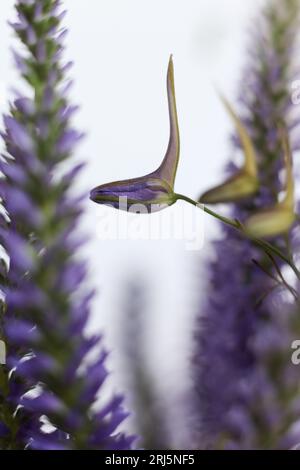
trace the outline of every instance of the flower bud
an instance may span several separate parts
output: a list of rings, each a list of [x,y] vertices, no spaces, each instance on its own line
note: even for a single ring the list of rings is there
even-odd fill
[[[256,193],[259,187],[259,183],[257,173],[257,161],[256,152],[250,137],[244,125],[235,113],[233,109],[226,99],[221,97],[224,104],[235,125],[239,137],[244,151],[245,161],[244,166],[234,175],[228,179],[222,184],[206,192],[200,197],[199,202],[205,204],[215,204],[219,203],[232,202],[251,196]]]
[[[281,234],[287,233],[290,229],[294,222],[296,217],[294,210],[295,201],[294,198],[294,183],[292,163],[292,155],[288,135],[286,129],[280,129],[285,157],[286,175],[287,180],[286,185],[286,193],[284,199],[273,207],[256,212],[245,222],[244,227],[245,230],[249,235],[257,238],[274,237]]]
[[[170,127],[170,137],[168,149],[165,157],[159,168],[154,172],[146,176],[105,184],[97,187],[91,191],[91,200],[99,204],[111,206],[115,208],[127,211],[134,205],[145,206],[147,211],[156,212],[170,206],[176,202],[176,197],[174,193],[174,184],[179,160],[180,146],[180,140],[175,93],[173,60],[171,55],[167,77],[167,85],[169,109]],[[126,204],[122,203],[125,199]]]

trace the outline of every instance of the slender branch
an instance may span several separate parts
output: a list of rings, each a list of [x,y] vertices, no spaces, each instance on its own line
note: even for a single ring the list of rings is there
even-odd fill
[[[283,285],[288,289],[296,301],[298,300],[298,296],[297,293],[293,287],[289,285],[289,284],[285,279],[282,273],[280,268],[275,259],[269,252],[268,255],[276,270],[281,280]]]
[[[253,259],[252,261],[255,266],[260,269],[263,273],[269,277],[275,282],[276,282],[278,286],[282,284],[280,280],[274,275],[270,272],[260,263],[257,260]]]
[[[239,229],[239,223],[236,221],[232,219],[222,216],[211,210],[202,204],[186,196],[180,194],[176,194],[176,200],[182,200],[190,204],[203,210],[208,214],[219,220],[227,225],[229,225],[237,229]]]
[[[175,194],[176,200],[182,200],[196,207],[202,209],[206,213],[221,221],[221,222],[234,228],[244,235],[247,238],[264,250],[266,253],[275,255],[281,259],[290,266],[293,271],[300,281],[300,272],[292,260],[286,255],[278,248],[270,243],[264,240],[258,238],[252,237],[243,229],[243,225],[237,220],[234,220],[223,216],[207,208],[207,207],[188,197],[180,194]]]
[[[265,274],[273,280],[276,284],[273,288],[280,287],[285,287],[292,295],[297,302],[298,300],[298,296],[296,290],[291,286],[288,283],[285,279],[274,257],[269,253],[267,253],[267,255],[270,259],[275,268],[276,272],[277,272],[280,278],[281,279],[279,279],[265,268],[265,267],[256,260],[252,260],[255,265]]]
[[[262,295],[258,300],[255,305],[256,309],[258,309],[262,305],[269,295],[270,295],[277,289],[279,285],[272,285],[269,290]]]

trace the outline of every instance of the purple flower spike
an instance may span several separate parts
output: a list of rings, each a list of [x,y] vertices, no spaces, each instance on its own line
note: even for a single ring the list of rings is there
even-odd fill
[[[281,279],[283,263],[264,254],[238,233],[225,227],[219,240],[214,242],[215,259],[209,264],[208,299],[199,314],[195,337],[194,369],[196,406],[198,410],[196,448],[248,450],[287,450],[300,441],[293,431],[299,420],[299,368],[291,360],[293,340],[300,338],[299,305],[296,310],[286,305],[294,302],[299,293],[288,289]],[[294,185],[290,158],[299,148],[299,109],[293,105],[291,98],[291,80],[295,73],[294,67],[298,67],[298,51],[294,59],[292,54],[298,42],[300,4],[298,0],[269,0],[261,16],[254,25],[255,38],[250,59],[242,79],[239,100],[242,121],[253,143],[256,155],[258,177],[260,186],[256,195],[249,200],[235,199],[230,214],[232,218],[237,219],[252,236],[273,237],[275,245],[288,252],[286,246],[291,245],[293,253],[299,253],[299,237],[297,227],[292,227],[294,219]],[[285,170],[286,194],[280,203],[277,196],[282,190],[281,170]],[[282,123],[287,130],[293,127],[293,133],[289,135],[291,150],[286,136],[282,137],[280,130]],[[241,138],[234,137],[234,149],[239,152],[242,147]],[[236,174],[236,166],[232,162],[228,167],[228,172],[231,176]],[[284,152],[287,160],[284,165]]]
[[[27,97],[19,92],[5,121],[4,138],[6,149],[0,168],[4,176],[0,182],[0,192],[9,217],[4,217],[0,229],[0,241],[7,253],[10,263],[1,263],[0,281],[5,300],[0,302],[0,344],[7,354],[0,354],[1,362],[5,362],[5,368],[0,363],[0,449],[76,450],[81,449],[130,449],[133,439],[118,431],[118,427],[126,417],[121,401],[111,401],[111,407],[95,408],[108,374],[105,365],[107,354],[102,345],[102,336],[87,336],[86,329],[90,316],[91,292],[85,292],[87,269],[85,262],[74,256],[82,245],[82,238],[74,233],[82,212],[82,197],[70,196],[73,182],[83,168],[81,164],[62,171],[61,164],[71,157],[73,149],[83,136],[72,127],[71,118],[77,108],[68,102],[65,73],[69,70],[60,59],[65,31],[62,35],[60,0],[17,0],[16,5],[18,20],[15,32],[24,45],[22,55],[17,55],[19,70],[31,89]],[[55,430],[50,433],[45,431],[45,419]],[[97,350],[100,355],[91,362]]]
[[[180,139],[175,92],[173,59],[170,56],[167,78],[167,83],[170,123],[170,137],[168,149],[165,157],[161,165],[156,171],[145,176],[127,180],[115,182],[99,186],[92,190],[90,196],[91,200],[99,204],[111,206],[117,209],[126,211],[130,210],[141,213],[157,212],[166,208],[172,205],[176,202],[177,198],[174,192],[174,184],[179,160],[180,150]]]

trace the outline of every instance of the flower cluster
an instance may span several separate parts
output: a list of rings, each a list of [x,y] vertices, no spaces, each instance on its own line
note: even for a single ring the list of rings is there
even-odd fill
[[[86,263],[76,255],[84,240],[74,235],[82,210],[82,197],[74,196],[71,190],[73,182],[82,169],[82,164],[72,168],[68,162],[76,145],[83,137],[71,125],[71,119],[77,107],[70,104],[67,97],[71,82],[64,79],[72,64],[62,62],[63,42],[66,33],[61,24],[65,12],[61,10],[61,0],[18,0],[16,6],[18,20],[12,26],[23,45],[23,53],[13,52],[17,67],[27,85],[27,94],[17,93],[9,114],[4,117],[5,130],[3,134],[6,150],[0,168],[5,177],[1,182],[1,194],[8,216],[4,215],[1,227],[1,241],[9,257],[9,270],[6,264],[0,273],[3,278],[2,286],[5,296],[5,308],[1,314],[0,340],[4,340],[7,350],[7,363],[0,372],[0,448],[69,449],[129,449],[133,439],[115,431],[127,415],[122,408],[122,397],[116,396],[107,403],[97,407],[98,394],[107,376],[105,365],[107,354],[103,349],[101,337],[85,335],[93,293],[83,287],[87,273]]]
[[[198,417],[198,442],[209,448],[252,449],[271,449],[292,447],[291,430],[299,419],[296,397],[299,392],[299,382],[296,369],[291,362],[291,343],[300,332],[294,314],[288,313],[285,301],[286,293],[276,293],[270,296],[276,286],[284,281],[281,262],[261,252],[249,241],[236,232],[225,227],[221,239],[214,243],[216,258],[210,265],[209,301],[200,309],[195,340],[196,350],[193,360]],[[278,201],[278,195],[282,187],[280,175],[284,165],[282,137],[279,126],[285,125],[290,135],[292,151],[298,150],[297,127],[300,123],[299,114],[291,102],[291,86],[294,72],[292,60],[297,42],[297,31],[299,15],[299,0],[272,0],[265,10],[261,21],[256,22],[250,64],[243,77],[239,100],[244,116],[243,122],[253,142],[257,156],[258,174],[261,189],[253,197],[235,201],[232,210],[232,217],[242,222],[250,220],[260,227],[264,223],[264,231],[273,235],[269,225],[275,210],[282,215]],[[289,253],[291,244],[295,249],[296,230],[288,230],[295,219],[290,219],[284,230],[286,234],[274,239],[274,245]],[[237,173],[237,167],[232,162],[227,169],[231,175]],[[233,139],[235,148],[240,149],[241,141],[235,135]],[[273,206],[272,211],[260,212],[257,219],[257,211]],[[290,197],[293,189],[290,183],[286,198]]]

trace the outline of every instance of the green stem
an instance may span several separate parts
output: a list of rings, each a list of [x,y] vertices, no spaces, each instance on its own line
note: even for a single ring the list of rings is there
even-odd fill
[[[289,265],[297,277],[300,280],[300,272],[295,265],[292,259],[291,259],[283,253],[277,247],[266,241],[258,238],[252,237],[243,230],[243,226],[239,221],[228,218],[221,215],[209,209],[203,205],[196,201],[186,196],[179,194],[175,194],[176,200],[182,200],[196,207],[202,209],[206,213],[210,215],[219,220],[225,224],[231,226],[237,230],[257,245],[262,248],[265,252],[269,253],[273,253]]]
[[[186,196],[179,194],[175,194],[176,198],[176,200],[182,200],[190,204],[203,210],[208,214],[221,221],[227,225],[229,225],[237,229],[239,228],[239,226],[238,222],[232,219],[222,216],[207,208],[207,207],[200,203]]]

